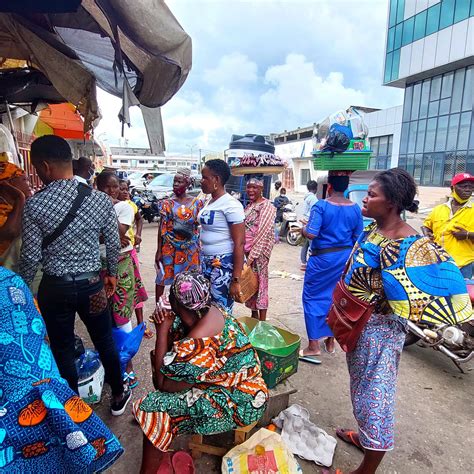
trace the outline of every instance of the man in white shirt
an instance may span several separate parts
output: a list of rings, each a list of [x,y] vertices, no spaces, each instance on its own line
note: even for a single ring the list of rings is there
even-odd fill
[[[85,185],[90,185],[90,181],[95,171],[95,167],[93,163],[89,158],[85,157],[81,157],[77,160],[73,160],[73,169],[74,179],[80,183],[87,184]]]
[[[306,224],[309,220],[310,215],[312,207],[318,202],[318,198],[316,197],[317,189],[317,182],[313,180],[307,181],[307,188],[308,192],[305,196],[304,201],[304,208],[302,221]],[[306,239],[301,251],[301,256],[300,254],[301,262],[301,270],[305,272],[307,261],[307,256],[309,248],[310,243],[309,239]]]

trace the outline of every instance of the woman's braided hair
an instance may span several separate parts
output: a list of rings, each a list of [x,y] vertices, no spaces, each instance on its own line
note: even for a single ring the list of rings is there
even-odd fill
[[[417,193],[417,187],[413,178],[406,170],[399,168],[394,168],[377,173],[374,177],[374,180],[380,185],[386,198],[397,207],[398,212],[400,213],[404,210],[411,212],[417,212],[419,203],[414,199]]]

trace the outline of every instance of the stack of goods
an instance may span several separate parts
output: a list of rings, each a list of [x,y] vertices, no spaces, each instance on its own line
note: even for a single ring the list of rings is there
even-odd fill
[[[371,153],[370,146],[367,138],[368,130],[361,116],[353,108],[347,111],[339,111],[331,115],[317,127],[313,141],[314,145],[313,154],[315,158],[314,163],[315,170],[367,170]]]
[[[254,174],[266,175],[273,174],[278,174],[282,172],[286,166],[286,162],[282,159],[274,154],[275,148],[273,143],[266,140],[263,136],[251,134],[244,135],[246,136],[233,135],[229,145],[228,156],[228,163],[231,169],[231,173],[235,176]]]
[[[248,174],[280,174],[284,169],[285,165],[283,160],[274,154],[266,153],[261,153],[257,154],[250,152],[246,152],[240,157],[236,156],[229,164],[231,168],[231,173],[236,176]]]

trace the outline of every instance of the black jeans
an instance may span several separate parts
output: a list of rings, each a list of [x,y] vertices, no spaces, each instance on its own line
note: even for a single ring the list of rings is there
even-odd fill
[[[87,279],[72,281],[64,281],[47,275],[43,275],[38,294],[38,302],[47,330],[50,341],[50,345],[61,375],[74,391],[78,392],[78,376],[74,359],[74,336],[75,316],[77,312],[86,327],[94,345],[99,353],[105,372],[105,376],[112,389],[112,394],[118,396],[124,391],[119,359],[115,344],[112,337],[110,313],[103,283],[98,275]]]

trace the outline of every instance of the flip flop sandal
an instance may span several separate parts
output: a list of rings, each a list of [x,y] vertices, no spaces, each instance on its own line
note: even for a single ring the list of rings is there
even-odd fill
[[[157,471],[156,470],[156,474],[173,474],[172,457],[170,452],[166,452],[161,462]]]
[[[317,365],[321,364],[322,362],[317,357],[319,356],[311,355],[304,355],[303,350],[300,350],[299,353],[299,360]]]
[[[195,474],[195,469],[193,460],[191,456],[187,452],[183,451],[177,451],[172,458],[172,464],[175,474]]]
[[[354,432],[356,431],[341,429],[337,429],[336,431],[336,435],[343,441],[349,444],[354,446],[362,452],[364,452],[364,448],[361,446],[360,442],[357,442],[355,437],[358,433]]]
[[[323,347],[326,353],[327,352],[329,354],[335,354],[336,351],[334,346],[334,349],[331,351],[330,352],[327,348],[326,340],[327,339],[323,340]]]

